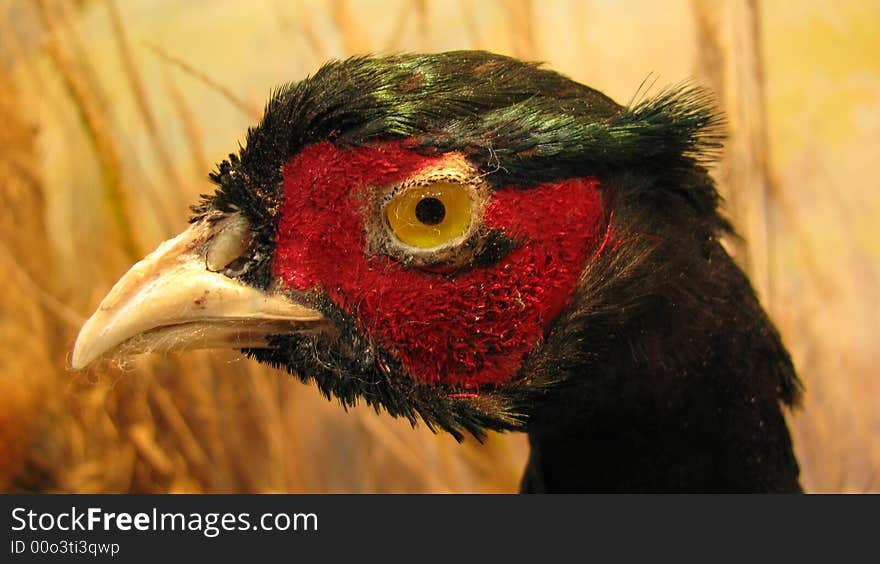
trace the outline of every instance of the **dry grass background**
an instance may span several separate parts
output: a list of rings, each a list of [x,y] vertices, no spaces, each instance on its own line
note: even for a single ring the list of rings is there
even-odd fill
[[[0,380],[0,488],[10,491],[118,492],[514,492],[527,453],[524,436],[492,434],[484,445],[468,438],[463,444],[358,407],[347,415],[312,389],[231,353],[192,352],[170,357],[140,357],[119,366],[108,363],[79,374],[65,368],[76,331],[114,281],[138,257],[184,227],[188,205],[204,190],[211,164],[235,148],[273,85],[305,76],[326,59],[351,53],[482,48],[542,61],[626,103],[649,71],[663,84],[693,76],[713,87],[731,120],[731,140],[717,174],[734,219],[749,244],[731,244],[784,335],[808,390],[804,406],[790,417],[808,491],[880,491],[880,401],[877,292],[880,261],[880,196],[874,179],[880,128],[880,40],[876,36],[880,7],[870,2],[773,2],[717,0],[612,3],[600,1],[344,1],[175,2],[160,0],[0,0]]]

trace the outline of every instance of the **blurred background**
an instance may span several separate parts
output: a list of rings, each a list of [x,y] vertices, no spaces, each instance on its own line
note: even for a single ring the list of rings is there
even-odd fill
[[[491,434],[483,445],[469,437],[463,444],[362,407],[345,412],[314,389],[235,354],[197,351],[166,357],[141,356],[123,364],[106,362],[80,374],[66,368],[76,332],[112,284],[135,260],[186,226],[189,205],[208,190],[207,173],[242,141],[274,85],[303,78],[329,59],[355,54],[478,48],[538,60],[627,104],[646,77],[658,87],[692,77],[714,89],[730,121],[730,140],[715,173],[726,199],[725,207],[746,241],[729,243],[785,338],[806,388],[805,402],[790,418],[805,489],[814,492],[880,492],[880,396],[878,332],[880,328],[880,198],[876,171],[880,133],[880,2],[851,0],[818,1],[702,0],[484,0],[191,0],[0,0],[0,423],[0,490],[57,492],[515,492],[528,450],[523,434]]]

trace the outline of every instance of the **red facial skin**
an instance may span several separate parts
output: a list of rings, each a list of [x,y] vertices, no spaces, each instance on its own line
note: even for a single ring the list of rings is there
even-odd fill
[[[401,143],[343,149],[325,141],[302,150],[283,170],[285,197],[278,226],[274,273],[290,290],[323,292],[354,319],[360,331],[401,362],[411,376],[426,383],[443,383],[470,389],[507,383],[517,374],[524,357],[540,343],[549,324],[566,307],[589,256],[601,239],[602,202],[596,178],[574,179],[527,188],[503,188],[492,192],[482,221],[491,229],[498,229],[516,242],[516,248],[494,265],[468,268],[447,275],[403,266],[390,256],[366,254],[365,214],[372,208],[364,204],[374,187],[398,183],[438,160],[409,151]]]

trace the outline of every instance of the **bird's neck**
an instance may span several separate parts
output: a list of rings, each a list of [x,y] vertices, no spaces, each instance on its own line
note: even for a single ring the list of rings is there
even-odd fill
[[[722,407],[717,402],[709,405],[684,407],[676,413],[609,413],[591,422],[584,421],[556,427],[532,428],[529,433],[530,456],[521,487],[524,493],[581,492],[799,492],[797,465],[783,417],[778,407],[768,406],[758,409],[743,405]]]
[[[797,464],[782,409],[797,398],[798,385],[787,353],[744,276],[720,250],[706,286],[713,297],[694,295],[661,300],[637,322],[619,330],[603,328],[607,348],[586,358],[560,387],[550,392],[534,413],[529,428],[531,454],[522,485],[523,492],[608,491],[800,492]],[[588,348],[599,337],[592,335],[570,340]]]

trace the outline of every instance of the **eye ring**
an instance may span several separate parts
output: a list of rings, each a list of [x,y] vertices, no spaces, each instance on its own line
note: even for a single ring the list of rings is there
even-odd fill
[[[440,180],[411,187],[395,195],[384,205],[384,220],[390,234],[405,247],[421,250],[438,249],[452,245],[464,239],[472,229],[475,202],[468,188],[457,182],[446,180]]]

